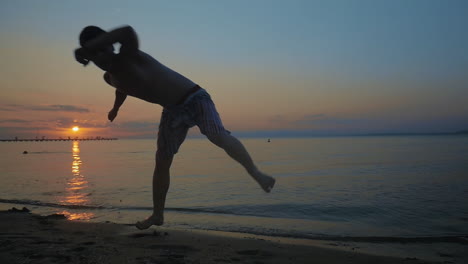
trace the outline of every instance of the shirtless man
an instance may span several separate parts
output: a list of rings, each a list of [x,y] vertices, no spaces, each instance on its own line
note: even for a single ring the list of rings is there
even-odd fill
[[[108,119],[112,122],[116,117],[120,107],[128,95],[153,103],[161,105],[163,109],[158,134],[156,157],[156,164],[153,176],[153,214],[145,220],[136,223],[137,229],[146,229],[153,225],[162,225],[164,221],[164,207],[170,180],[170,168],[174,156],[185,139],[189,128],[197,125],[202,133],[213,143],[226,151],[229,156],[241,164],[265,192],[270,192],[275,183],[275,179],[259,171],[241,142],[230,134],[223,126],[214,104],[206,90],[200,87],[187,78],[165,66],[149,55],[139,50],[138,38],[132,27],[124,26],[107,32],[98,27],[88,26],[83,29],[79,37],[81,47],[75,50],[75,59],[85,66],[91,61],[98,67],[105,71],[104,80],[115,89],[115,104],[108,114]],[[114,52],[114,43],[121,43],[119,54]]]

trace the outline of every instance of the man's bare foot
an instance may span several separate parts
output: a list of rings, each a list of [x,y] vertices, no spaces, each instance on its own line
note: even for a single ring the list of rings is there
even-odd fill
[[[147,229],[153,225],[159,226],[163,225],[164,221],[164,218],[161,216],[155,216],[154,214],[145,220],[140,222],[140,221],[135,224],[136,227],[141,230]]]
[[[264,191],[268,193],[273,189],[276,180],[274,178],[259,171],[253,175],[254,178],[259,184]]]

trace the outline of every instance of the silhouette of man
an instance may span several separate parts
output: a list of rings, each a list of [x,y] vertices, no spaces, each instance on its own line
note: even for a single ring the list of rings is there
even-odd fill
[[[265,192],[270,192],[275,183],[275,179],[259,171],[241,142],[230,134],[224,127],[214,104],[207,91],[187,78],[167,67],[149,55],[140,50],[137,35],[131,26],[123,26],[107,32],[97,26],[88,26],[83,29],[79,37],[80,47],[75,50],[75,59],[85,66],[91,61],[98,67],[105,71],[104,79],[108,84],[116,89],[114,105],[108,114],[108,119],[112,122],[118,114],[119,109],[128,95],[153,103],[161,105],[163,109],[158,132],[156,159],[156,164],[153,176],[153,214],[146,219],[135,224],[138,229],[146,229],[153,225],[162,225],[164,221],[164,207],[170,180],[170,168],[174,156],[185,139],[188,129],[196,125],[200,130],[212,143],[225,150],[228,155],[241,164]],[[119,53],[114,52],[113,43],[121,43]]]

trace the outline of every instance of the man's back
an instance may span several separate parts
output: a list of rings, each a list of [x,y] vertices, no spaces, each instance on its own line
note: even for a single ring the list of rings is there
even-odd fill
[[[116,55],[113,61],[112,66],[106,74],[107,80],[117,89],[123,93],[133,96],[152,103],[156,103],[165,106],[174,105],[192,88],[196,85],[189,79],[162,64],[151,56],[142,51],[138,50],[136,52]]]

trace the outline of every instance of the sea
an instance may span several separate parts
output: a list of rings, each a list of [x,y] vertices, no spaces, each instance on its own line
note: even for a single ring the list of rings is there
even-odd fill
[[[171,171],[171,182],[166,202],[165,226],[186,229],[217,230],[265,235],[304,238],[337,237],[439,237],[468,235],[468,136],[460,135],[412,136],[359,136],[337,137],[281,138],[241,138],[259,168],[277,179],[272,193],[265,193],[244,170],[223,151],[204,139],[187,139],[174,159]],[[152,211],[152,176],[155,164],[156,140],[131,140],[122,139],[111,141],[25,142],[0,142],[0,209],[5,210],[13,207],[30,209],[34,213],[43,215],[64,214],[69,220],[132,224],[149,216]]]

